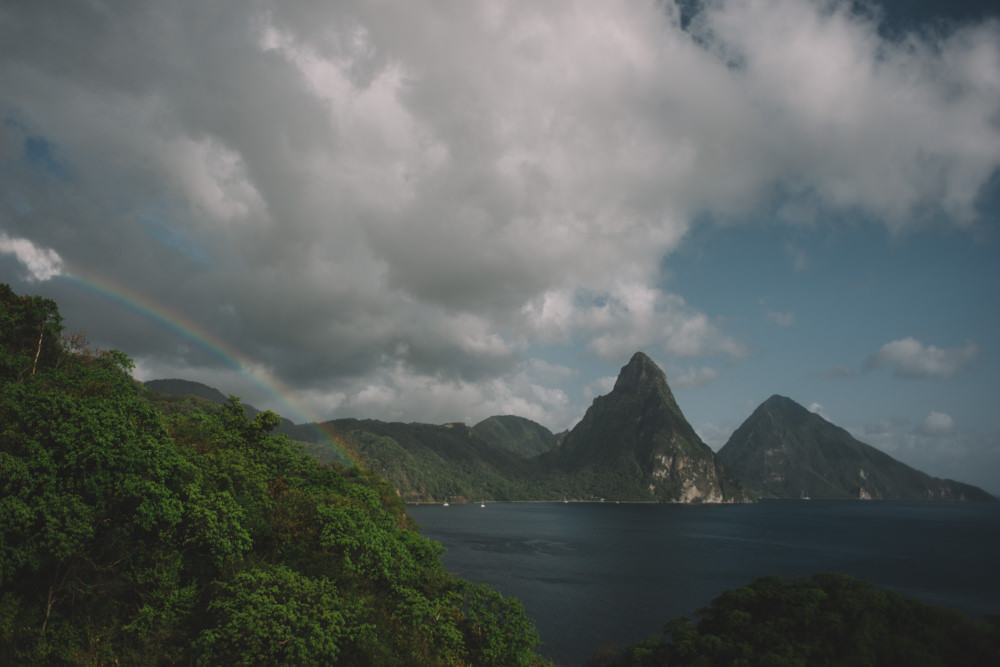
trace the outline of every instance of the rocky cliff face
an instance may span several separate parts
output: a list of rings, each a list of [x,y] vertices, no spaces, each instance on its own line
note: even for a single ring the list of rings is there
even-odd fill
[[[736,472],[748,487],[765,497],[796,498],[806,496],[813,498],[986,501],[995,500],[991,495],[974,486],[932,477],[894,459],[883,452],[857,440],[845,430],[812,413],[791,399],[776,395],[763,402],[734,433],[718,455]]]
[[[672,395],[663,371],[647,356],[639,351],[622,370],[611,393],[594,400],[581,422],[568,433],[558,448],[542,457],[543,462],[553,474],[563,474],[575,493],[617,500],[639,500],[681,502],[728,502],[748,500],[749,496],[735,476],[700,439],[685,418]]]

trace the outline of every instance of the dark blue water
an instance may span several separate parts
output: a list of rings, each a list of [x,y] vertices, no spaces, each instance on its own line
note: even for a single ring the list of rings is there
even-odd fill
[[[738,587],[766,574],[790,576],[839,571],[935,604],[949,605],[974,616],[1000,611],[1000,504],[831,501],[767,501],[755,504],[728,506],[695,506],[640,504],[527,503],[408,507],[408,511],[423,527],[423,534],[445,545],[444,566],[459,577],[491,586],[522,601],[546,644],[540,650],[559,665],[579,665],[602,643],[630,644],[660,631],[665,620],[694,613],[727,588]]]

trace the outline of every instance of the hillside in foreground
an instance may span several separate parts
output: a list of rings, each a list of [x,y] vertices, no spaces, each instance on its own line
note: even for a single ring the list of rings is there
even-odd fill
[[[37,297],[22,297],[0,284],[0,546],[0,665],[122,664],[345,665],[544,665],[534,651],[539,636],[518,601],[448,575],[440,561],[441,546],[420,536],[394,489],[369,470],[322,464],[273,430],[282,420],[266,411],[249,420],[237,400],[220,407],[203,399],[175,401],[161,411],[146,397],[148,391],[130,377],[131,360],[119,351],[91,351],[80,337],[64,340],[56,303]]]

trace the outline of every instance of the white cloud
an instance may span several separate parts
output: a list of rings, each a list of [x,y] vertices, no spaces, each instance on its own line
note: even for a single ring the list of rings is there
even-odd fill
[[[831,421],[823,406],[817,402],[812,402],[808,407],[809,411],[822,417],[828,421]]]
[[[871,355],[867,361],[866,366],[869,370],[889,366],[894,366],[893,377],[911,379],[921,378],[928,379],[945,379],[953,377],[979,356],[979,347],[970,342],[963,347],[942,349],[934,346],[926,346],[912,337],[907,337],[884,345]]]
[[[930,435],[945,435],[953,432],[955,426],[953,418],[946,413],[932,411],[924,420],[922,428],[923,432]]]
[[[12,255],[28,270],[28,279],[32,281],[45,281],[63,273],[63,263],[60,255],[50,248],[39,247],[27,239],[12,237],[4,233],[0,233],[0,253]]]
[[[699,357],[719,354],[738,359],[748,355],[746,346],[721,331],[705,314],[690,307],[682,297],[642,283],[628,282],[614,285],[607,293],[570,295],[564,292],[549,293],[525,307],[523,313],[529,326],[545,340],[568,336],[568,331],[583,333],[590,341],[588,347],[601,358],[610,361],[626,358],[638,350],[659,347],[671,355],[681,357]]]
[[[918,221],[922,203],[964,222],[974,217],[975,199],[973,195],[991,176],[1000,142],[992,117],[1000,91],[998,60],[1000,37],[995,23],[967,27],[950,34],[935,32],[905,35],[891,42],[880,36],[877,22],[847,2],[787,2],[777,6],[764,0],[736,0],[711,4],[696,24],[720,58],[732,63],[752,105],[761,112],[760,128],[783,128],[784,147],[772,146],[777,152],[771,168],[787,168],[785,184],[793,188],[799,183],[799,217],[804,204],[845,208],[857,206],[883,219],[896,231]],[[962,128],[961,136],[942,137],[941,127]]]
[[[482,381],[449,380],[438,376],[414,373],[407,365],[396,362],[373,376],[343,384],[340,390],[327,397],[317,393],[312,399],[317,408],[328,414],[332,409],[344,416],[379,414],[383,419],[408,421],[419,415],[419,421],[430,423],[463,422],[471,425],[491,415],[515,414],[538,422],[556,431],[571,427],[580,417],[567,394],[561,389],[542,385],[535,381],[536,367],[530,363],[507,375]]]
[[[699,436],[713,451],[717,451],[726,444],[734,431],[738,428],[739,424],[720,424],[712,422],[705,422],[694,427]]]
[[[885,40],[872,19],[848,11],[853,3],[713,1],[686,32],[673,2],[455,3],[445,12],[426,3],[272,1],[212,3],[213,34],[204,32],[202,2],[144,2],[104,11],[96,3],[66,11],[41,3],[18,3],[0,41],[0,160],[4,177],[5,248],[39,281],[59,273],[59,260],[96,272],[225,336],[280,375],[285,384],[351,404],[350,387],[367,397],[356,409],[404,409],[415,418],[424,401],[395,391],[403,386],[448,401],[453,381],[486,406],[536,398],[558,414],[559,402],[535,389],[553,384],[513,381],[533,344],[575,344],[616,363],[640,348],[682,358],[745,358],[749,348],[722,320],[669,289],[659,267],[701,217],[749,224],[773,213],[795,224],[819,224],[820,212],[862,214],[900,232],[933,219],[960,226],[972,224],[979,191],[999,166],[1000,28],[996,23]],[[172,333],[119,327],[114,318],[93,317],[79,326],[136,356],[163,354]],[[43,137],[72,169],[72,179],[55,179],[32,168],[19,148],[31,136]],[[808,265],[802,248],[787,247],[795,269]],[[174,367],[185,369],[191,354],[178,350]],[[140,220],[147,211],[157,211],[155,226]],[[893,361],[904,376],[912,366]]]
[[[790,326],[794,323],[795,319],[794,313],[790,312],[785,313],[769,310],[767,313],[769,318],[776,324],[782,327],[786,327]]]
[[[850,429],[853,435],[861,441],[884,451],[895,458],[930,475],[977,485],[989,491],[997,491],[995,471],[1000,459],[1000,432],[993,430],[989,432],[978,432],[972,429],[959,429],[952,418],[945,413],[931,411],[922,421],[916,422],[901,418],[892,418],[867,424],[860,429]]]
[[[597,397],[605,395],[612,391],[617,380],[617,376],[605,376],[588,383],[583,387],[582,398],[588,402]]]
[[[668,379],[670,386],[677,389],[685,389],[701,387],[706,385],[719,378],[720,374],[718,370],[708,366],[697,368],[689,368],[680,374]]]

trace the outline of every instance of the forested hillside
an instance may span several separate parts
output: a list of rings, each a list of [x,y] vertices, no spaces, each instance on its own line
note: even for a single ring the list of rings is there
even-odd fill
[[[153,405],[130,375],[131,360],[121,352],[90,351],[81,337],[62,338],[62,321],[54,301],[17,295],[0,284],[0,564],[0,664],[67,664],[536,665],[537,633],[518,602],[447,575],[440,562],[441,546],[418,535],[394,491],[372,472],[321,464],[272,431],[281,418],[266,411],[249,420],[237,399],[222,408],[203,401],[176,402],[166,413]]]
[[[1000,655],[1000,615],[975,621],[950,608],[930,605],[846,575],[825,573],[784,582],[779,576],[761,577],[749,585],[723,592],[709,607],[699,610],[696,624],[684,616],[667,622],[661,637],[652,637],[626,649],[604,646],[587,661],[587,667],[706,667],[718,665],[835,666],[861,665],[880,666],[935,666],[994,667]]]

